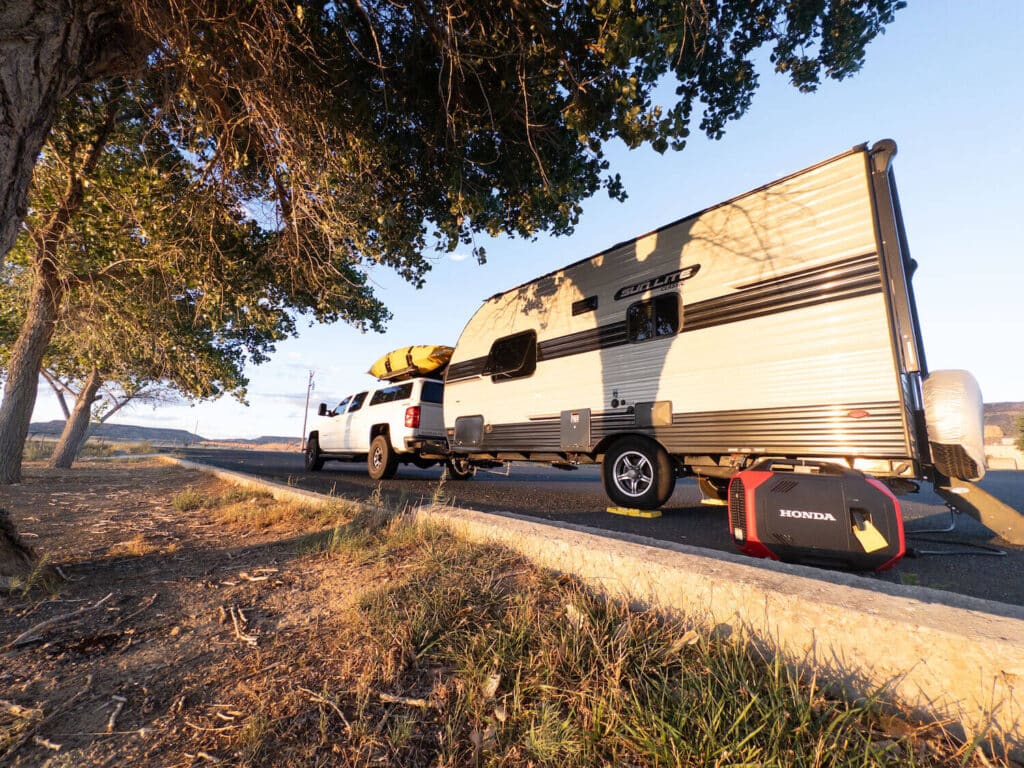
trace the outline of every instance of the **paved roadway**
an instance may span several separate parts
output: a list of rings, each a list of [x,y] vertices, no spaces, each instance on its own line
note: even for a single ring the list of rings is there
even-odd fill
[[[471,481],[447,482],[440,492],[455,505],[487,512],[512,512],[542,519],[562,521],[600,529],[624,532],[710,549],[734,552],[723,507],[702,505],[695,481],[680,480],[660,519],[627,518],[605,512],[609,504],[601,485],[599,467],[591,466],[569,472],[525,463],[512,465],[509,476],[481,470]],[[914,533],[947,526],[952,516],[938,496],[923,489],[919,495],[901,497],[909,548],[922,551],[920,556],[906,557],[890,571],[868,577],[904,584],[925,586],[1020,606],[1024,604],[1024,548],[1008,546],[992,540],[989,531],[967,515],[955,515],[956,531],[944,533]],[[364,501],[377,485],[366,476],[364,463],[326,462],[323,472],[306,473],[300,453],[258,451],[189,449],[180,453],[186,458],[311,490]],[[417,502],[431,498],[437,490],[441,474],[438,468],[424,470],[402,464],[395,479],[383,483],[383,491],[392,503]],[[1024,471],[992,471],[983,482],[985,489],[1019,509],[1024,508]],[[988,556],[985,547],[996,547],[1005,556]]]

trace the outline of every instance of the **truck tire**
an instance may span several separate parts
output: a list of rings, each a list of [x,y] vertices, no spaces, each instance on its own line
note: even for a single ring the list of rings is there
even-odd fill
[[[660,508],[670,497],[675,487],[675,474],[669,457],[665,450],[656,442],[640,436],[627,436],[616,441],[605,454],[602,464],[602,480],[607,495],[616,505],[628,508],[650,510]]]
[[[315,433],[310,435],[307,440],[304,459],[305,470],[311,472],[317,472],[322,470],[324,463],[324,459],[321,454],[318,442],[318,437]]]
[[[447,476],[450,480],[463,481],[472,478],[473,474],[473,469],[468,459],[464,457],[458,456],[447,459],[445,463]]]
[[[398,462],[397,456],[386,435],[380,434],[375,437],[371,443],[367,459],[367,470],[371,479],[375,480],[390,479],[396,474]]]

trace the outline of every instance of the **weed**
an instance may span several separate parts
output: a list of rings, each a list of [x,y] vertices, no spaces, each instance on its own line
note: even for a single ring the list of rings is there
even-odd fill
[[[23,461],[40,461],[49,459],[53,452],[56,444],[52,441],[46,440],[27,440],[24,446],[22,457]]]
[[[250,489],[242,487],[233,487],[214,499],[215,506],[223,506],[246,501],[260,501],[272,499],[273,495],[268,491],[256,489]]]
[[[247,718],[239,733],[238,740],[238,750],[242,765],[259,764],[264,753],[273,742],[274,730],[272,721],[266,713],[259,711]]]
[[[448,475],[448,469],[446,465],[431,497],[431,505],[435,506],[449,504],[449,500],[446,494],[446,482]]]
[[[51,555],[45,552],[32,562],[31,570],[25,575],[9,577],[6,588],[10,592],[20,592],[21,597],[25,598],[35,589],[40,587],[54,594],[58,588],[58,575],[50,564]]]
[[[180,512],[185,512],[192,511],[206,507],[209,501],[204,494],[192,486],[187,486],[186,488],[173,496],[171,500],[173,508]]]
[[[107,557],[142,557],[146,555],[161,552],[169,554],[178,550],[178,544],[174,543],[162,548],[158,545],[150,541],[142,534],[138,534],[131,539],[117,543],[110,547],[107,552]]]
[[[383,487],[381,483],[378,483],[367,499],[365,504],[375,507],[383,508],[386,504],[383,494]]]
[[[107,457],[112,456],[119,452],[119,447],[112,443],[99,440],[87,440],[78,453],[80,457]]]

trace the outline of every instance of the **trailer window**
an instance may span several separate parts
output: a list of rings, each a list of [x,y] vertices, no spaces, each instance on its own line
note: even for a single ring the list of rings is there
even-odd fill
[[[493,382],[532,375],[535,369],[537,353],[536,332],[531,330],[498,339],[492,345],[483,371],[484,375],[491,374]]]
[[[679,329],[679,300],[677,294],[668,294],[630,305],[627,311],[627,332],[629,342],[640,342],[676,334]]]

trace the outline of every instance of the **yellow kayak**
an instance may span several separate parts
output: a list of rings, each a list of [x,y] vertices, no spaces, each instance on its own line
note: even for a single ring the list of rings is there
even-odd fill
[[[447,364],[453,353],[453,348],[441,345],[419,345],[397,349],[379,358],[369,369],[369,373],[379,379],[390,380],[428,374]]]

